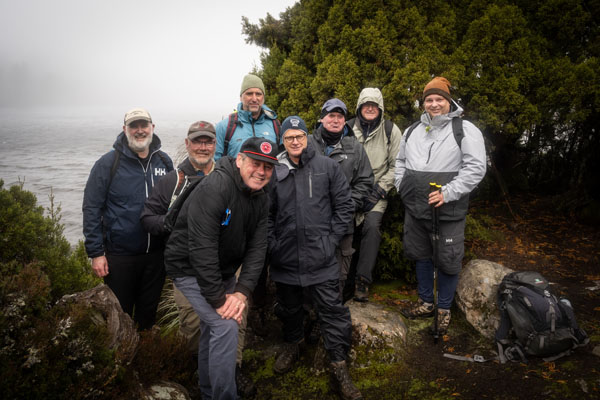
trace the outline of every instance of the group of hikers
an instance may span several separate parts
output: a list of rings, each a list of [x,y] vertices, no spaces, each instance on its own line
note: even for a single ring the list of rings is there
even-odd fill
[[[199,388],[203,399],[234,399],[254,393],[253,382],[242,373],[241,365],[249,304],[262,304],[267,280],[275,282],[275,313],[282,323],[283,344],[272,368],[279,374],[291,370],[304,344],[308,310],[316,316],[315,326],[330,359],[331,379],[343,399],[363,398],[351,379],[346,361],[351,344],[351,317],[343,295],[353,255],[357,257],[353,299],[366,303],[381,239],[380,230],[390,191],[396,186],[405,207],[403,239],[404,256],[417,262],[418,300],[403,312],[409,318],[433,316],[441,333],[447,330],[464,251],[464,232],[469,194],[485,175],[486,157],[482,133],[472,124],[461,119],[462,109],[451,97],[449,80],[438,76],[425,86],[422,97],[423,115],[405,133],[385,118],[382,92],[375,87],[361,90],[352,120],[344,102],[334,97],[323,104],[317,129],[310,133],[304,120],[296,115],[286,117],[280,125],[275,112],[265,105],[265,87],[260,77],[250,74],[243,78],[237,112],[216,124],[199,120],[190,126],[185,139],[187,158],[175,168],[170,157],[160,150],[161,143],[148,110],[137,108],[125,113],[123,128],[111,149],[94,164],[86,184],[83,203],[83,224],[86,250],[95,272],[115,294],[122,308],[143,331],[152,327],[166,276],[171,279],[179,315],[180,330],[197,356]],[[432,240],[432,208],[436,208],[439,244],[434,252]],[[173,224],[166,223],[179,195],[189,194],[178,210]],[[439,270],[437,278],[438,302],[434,315],[434,269]],[[430,183],[435,181],[439,190],[430,191]]]

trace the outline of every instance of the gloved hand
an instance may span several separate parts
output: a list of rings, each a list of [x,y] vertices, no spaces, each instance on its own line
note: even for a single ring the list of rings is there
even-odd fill
[[[373,187],[370,192],[363,200],[363,205],[362,210],[364,213],[368,212],[374,208],[374,207],[380,199],[385,199],[387,195],[386,191],[376,183]]]

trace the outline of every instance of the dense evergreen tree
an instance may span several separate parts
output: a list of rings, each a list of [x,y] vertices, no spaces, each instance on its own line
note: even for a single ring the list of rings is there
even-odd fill
[[[243,18],[243,31],[247,41],[263,47],[262,75],[269,94],[269,104],[283,117],[297,113],[309,122],[316,123],[320,106],[330,96],[340,97],[353,111],[360,89],[369,86],[379,87],[384,95],[387,116],[404,129],[422,113],[419,103],[424,85],[434,76],[443,75],[452,82],[454,96],[465,109],[465,117],[477,125],[484,134],[493,168],[498,174],[488,187],[497,187],[496,181],[511,190],[533,190],[550,194],[561,194],[569,211],[598,208],[600,196],[600,178],[596,171],[600,165],[600,140],[597,133],[600,109],[600,40],[599,29],[600,1],[596,0],[423,0],[301,0],[274,19],[270,14],[256,25]],[[394,225],[399,216],[395,214],[388,226]],[[384,235],[384,248],[398,248],[387,243]]]

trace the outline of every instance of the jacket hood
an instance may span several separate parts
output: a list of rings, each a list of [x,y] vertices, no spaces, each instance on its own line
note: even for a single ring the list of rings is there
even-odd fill
[[[123,130],[118,136],[113,145],[114,149],[131,158],[138,158],[137,154],[132,151],[129,147],[128,143],[127,138]],[[152,154],[157,151],[161,148],[161,142],[158,136],[154,132],[153,137],[149,147],[149,154]]]
[[[356,116],[359,121],[361,121],[361,124],[370,124],[370,122],[364,120],[360,113],[360,109],[362,105],[368,102],[373,102],[377,104],[380,111],[379,117],[379,123],[377,123],[377,126],[371,126],[369,132],[376,131],[384,122],[384,103],[383,96],[381,92],[378,88],[364,88],[361,92],[358,99],[356,109]],[[377,121],[373,121],[374,124]],[[367,129],[364,126],[363,129]]]
[[[364,88],[361,92],[358,99],[356,109],[356,115],[358,115],[361,106],[367,102],[373,102],[377,104],[379,108],[382,116],[384,112],[384,103],[383,96],[381,92],[378,88]]]
[[[434,116],[432,119],[426,111],[423,112],[420,119],[423,124],[427,125],[438,126],[442,126],[446,124],[451,121],[455,117],[460,117],[463,113],[464,109],[460,106],[453,99],[451,103],[451,108],[449,113],[437,116]]]
[[[251,113],[249,111],[243,110],[242,102],[239,102],[237,107],[238,119],[243,122],[250,123],[252,119]],[[261,107],[263,112],[261,114],[258,119],[265,118],[273,120],[277,119],[277,114],[266,105],[264,103]]]

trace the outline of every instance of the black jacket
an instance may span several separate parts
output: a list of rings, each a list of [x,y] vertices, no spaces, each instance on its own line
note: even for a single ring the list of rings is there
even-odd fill
[[[267,225],[268,201],[266,193],[262,190],[253,192],[244,184],[234,159],[230,157],[222,157],[217,163],[215,170],[201,181],[184,204],[179,214],[174,228],[167,243],[165,253],[165,266],[168,277],[194,276],[198,281],[203,297],[215,308],[222,306],[226,299],[223,281],[233,277],[237,269],[242,265],[242,269],[235,289],[250,298],[263,267],[267,246]]]
[[[197,172],[187,157],[185,160],[178,165],[177,169],[170,172],[164,177],[160,179],[153,189],[152,193],[145,202],[140,218],[142,225],[146,231],[155,236],[162,236],[166,234],[164,227],[165,216],[171,203],[171,199],[178,181],[178,171],[181,169],[186,177],[193,177],[205,175],[200,171]]]
[[[338,162],[351,188],[351,196],[354,203],[353,211],[356,212],[363,208],[363,200],[370,192],[374,183],[374,175],[367,155],[363,147],[356,138],[352,129],[346,125],[344,128],[345,133],[341,140],[335,146],[331,153],[326,156]],[[325,155],[327,146],[322,137],[324,128],[322,124],[309,136],[309,142],[311,142],[319,154]],[[350,224],[347,233],[353,232],[353,224]]]
[[[115,255],[138,255],[162,249],[164,245],[162,238],[153,237],[144,230],[139,220],[146,199],[152,192],[153,187],[164,175],[173,170],[172,162],[166,153],[159,150],[161,143],[159,137],[154,134],[150,147],[150,154],[146,166],[142,163],[138,156],[129,148],[125,134],[121,132],[114,143],[114,150],[105,154],[94,164],[85,187],[83,202],[83,228],[87,255],[92,258],[108,253]],[[111,180],[111,170],[115,160],[116,152],[120,152],[118,166]]]
[[[294,167],[287,158],[287,152],[280,157],[280,165],[276,166],[269,194],[270,199],[269,226],[270,273],[273,281],[294,285],[306,286],[339,279],[339,268],[335,255],[335,250],[352,219],[353,207],[348,184],[338,164],[329,158],[316,154],[315,150],[310,142],[302,154],[299,168]]]

